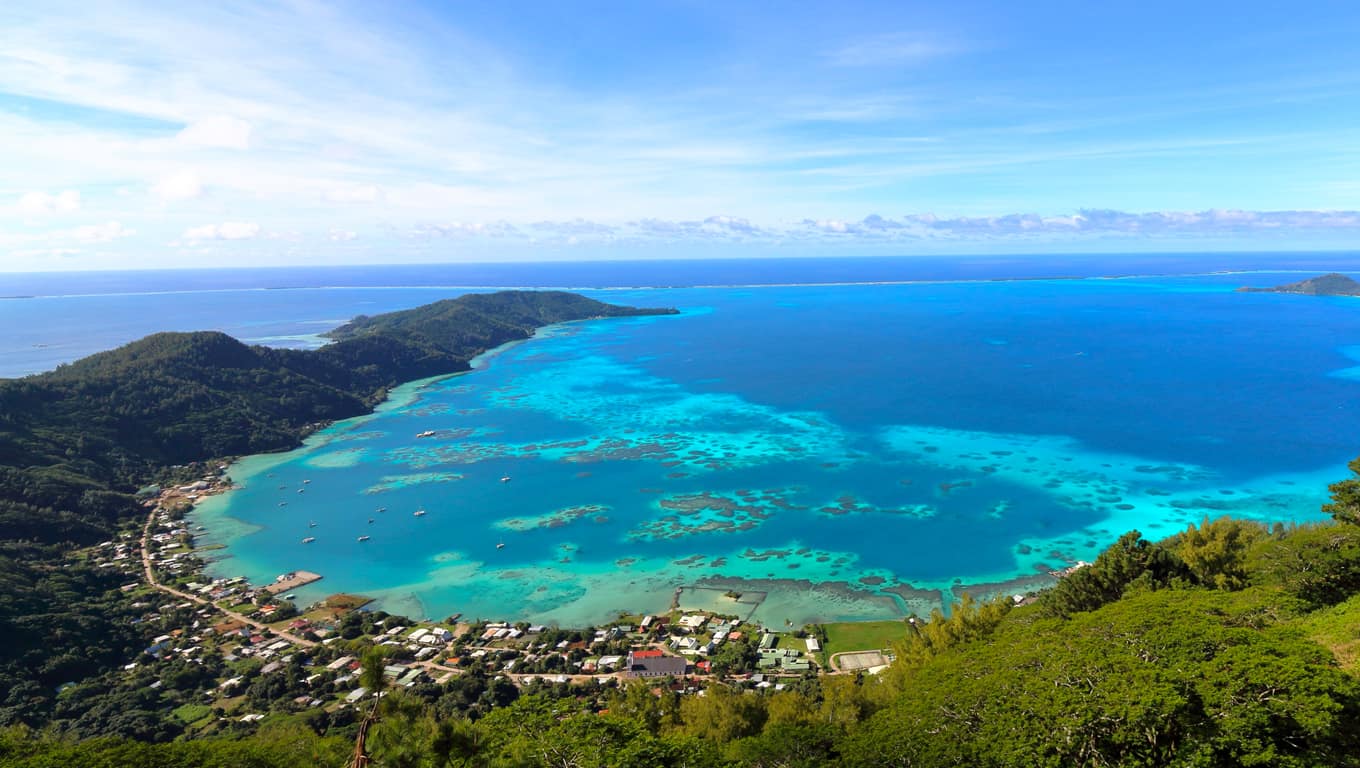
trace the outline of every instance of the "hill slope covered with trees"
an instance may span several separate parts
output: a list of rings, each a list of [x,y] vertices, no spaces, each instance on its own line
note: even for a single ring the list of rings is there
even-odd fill
[[[168,466],[210,459],[293,448],[315,424],[366,414],[392,386],[412,380],[468,370],[471,357],[509,341],[527,338],[540,326],[566,321],[675,312],[614,306],[565,292],[509,291],[490,294],[470,294],[424,307],[355,321],[336,333],[337,341],[310,352],[249,346],[219,332],[160,333],[34,376],[0,382],[0,723],[40,718],[58,686],[120,661],[137,638],[110,612],[112,576],[62,562],[64,552],[109,538],[120,523],[143,514],[134,492]]]

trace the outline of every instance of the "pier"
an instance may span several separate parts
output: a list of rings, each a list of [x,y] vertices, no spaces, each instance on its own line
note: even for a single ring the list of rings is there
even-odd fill
[[[262,588],[267,592],[275,595],[295,589],[320,580],[323,578],[320,574],[300,570],[282,574],[271,584]]]

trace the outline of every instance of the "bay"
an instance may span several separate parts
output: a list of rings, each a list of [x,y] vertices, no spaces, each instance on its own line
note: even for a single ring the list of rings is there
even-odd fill
[[[1226,514],[1268,521],[1310,521],[1356,451],[1355,348],[1360,342],[1360,305],[1352,299],[1233,293],[1236,285],[1284,282],[1277,274],[1074,280],[616,290],[592,294],[612,302],[681,308],[680,316],[567,324],[488,356],[471,374],[408,386],[377,414],[333,425],[293,453],[247,459],[232,470],[242,489],[202,504],[197,518],[230,556],[213,564],[214,572],[263,580],[295,568],[326,576],[298,595],[302,600],[344,590],[372,595],[384,608],[415,616],[464,615],[585,625],[628,612],[663,610],[681,586],[688,602],[742,592],[732,610],[772,623],[897,616],[927,610],[967,588],[986,594],[1042,584],[1049,570],[1091,557],[1129,528],[1159,538],[1207,516]]]

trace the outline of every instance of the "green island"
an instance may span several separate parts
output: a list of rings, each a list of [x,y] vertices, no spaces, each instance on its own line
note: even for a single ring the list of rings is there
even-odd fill
[[[334,343],[310,353],[249,347],[218,333],[162,334],[25,379],[0,384],[0,766],[779,766],[1360,765],[1360,458],[1332,489],[1328,524],[1270,527],[1229,518],[1207,519],[1159,542],[1129,531],[1091,563],[1073,567],[1051,590],[984,602],[965,597],[948,611],[892,622],[766,628],[741,622],[735,591],[707,610],[620,617],[604,626],[567,628],[464,619],[422,622],[367,609],[360,595],[334,595],[313,606],[295,606],[285,593],[310,574],[286,574],[267,586],[204,578],[185,514],[199,498],[228,489],[223,462],[231,456],[290,448],[318,424],[366,412],[402,381],[467,370],[471,357],[554,322],[669,312],[615,307],[561,292],[505,292],[470,296],[390,315],[357,319],[333,333]]]
[[[1360,282],[1338,272],[1277,286],[1263,288],[1251,287],[1243,287],[1236,290],[1240,292],[1265,293],[1277,293],[1322,296],[1360,296]]]

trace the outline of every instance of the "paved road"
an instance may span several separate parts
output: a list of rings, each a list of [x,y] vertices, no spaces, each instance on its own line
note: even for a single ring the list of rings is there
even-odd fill
[[[294,634],[275,629],[264,623],[249,618],[242,614],[222,608],[211,602],[200,597],[159,583],[156,579],[150,557],[150,534],[157,514],[162,511],[158,506],[148,516],[141,541],[141,557],[146,579],[149,585],[159,590],[196,603],[210,607],[227,617],[241,622],[257,629],[270,632],[296,645],[307,647],[315,647],[318,643],[303,638]]]

